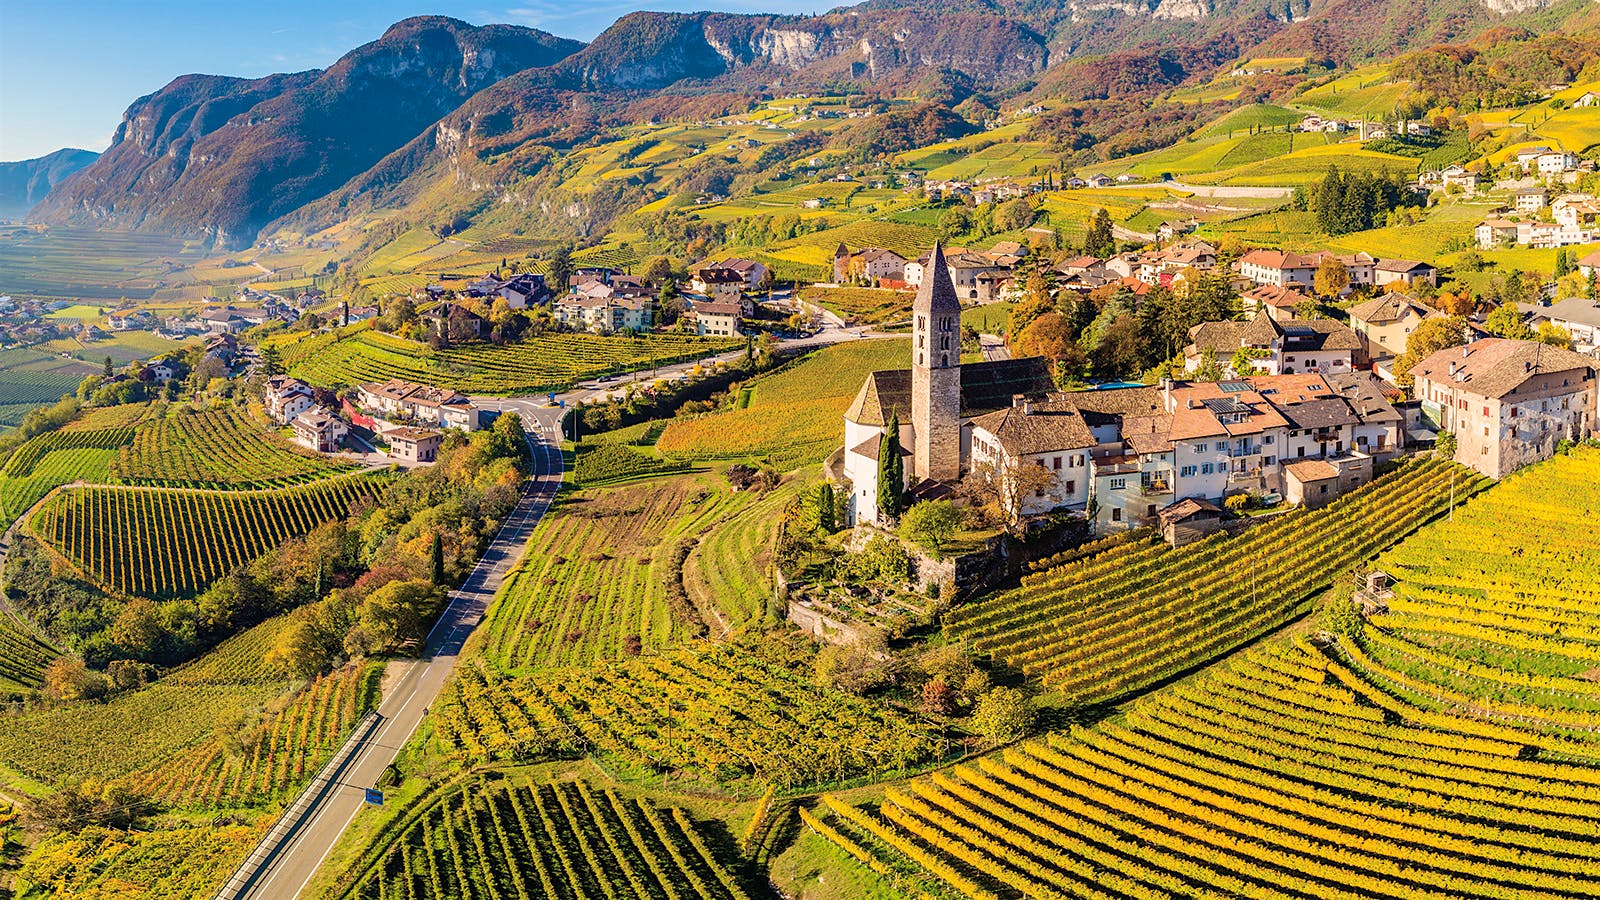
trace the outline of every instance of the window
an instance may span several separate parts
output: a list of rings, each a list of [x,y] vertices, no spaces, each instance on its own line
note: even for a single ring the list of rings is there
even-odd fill
[[[1272,445],[1274,442],[1274,437],[1271,435],[1266,435],[1262,437],[1261,442],[1264,445]]]
[[[1303,458],[1305,455],[1305,451],[1306,449],[1303,445],[1296,448],[1296,454],[1297,458]]]
[[[1326,495],[1328,490],[1328,485],[1324,484],[1319,486],[1319,493]]]
[[[1156,513],[1156,506],[1153,504],[1148,504],[1147,507],[1146,516],[1154,516]]]
[[[1060,471],[1062,468],[1062,458],[1058,456],[1053,458],[1052,467],[1054,471]]]
[[[1267,466],[1271,466],[1275,464],[1276,460],[1276,457],[1269,455],[1264,458],[1263,463]]]
[[[1063,482],[1065,495],[1072,496],[1075,494],[1075,480],[1067,480]]]
[[[1208,462],[1203,464],[1201,467],[1201,474],[1208,475],[1212,473],[1213,469],[1213,464]]]
[[[1122,522],[1122,508],[1112,508],[1112,522]]]
[[[1196,473],[1196,466],[1183,466],[1180,470],[1180,477],[1193,477]]]
[[[1110,490],[1122,490],[1126,488],[1126,478],[1114,478],[1110,480]]]

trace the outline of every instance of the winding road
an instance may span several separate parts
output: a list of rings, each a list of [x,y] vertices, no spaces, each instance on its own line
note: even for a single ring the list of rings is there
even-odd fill
[[[365,802],[364,788],[375,784],[419,726],[427,710],[446,684],[465,642],[484,615],[491,598],[527,548],[527,537],[554,499],[562,479],[563,465],[557,430],[557,409],[530,410],[519,405],[535,468],[518,503],[468,578],[449,596],[451,601],[428,636],[420,659],[390,664],[408,667],[383,697],[376,725],[361,738],[330,788],[312,801],[307,811],[270,835],[252,852],[249,865],[238,872],[217,896],[231,900],[288,900],[297,896],[309,882]]]

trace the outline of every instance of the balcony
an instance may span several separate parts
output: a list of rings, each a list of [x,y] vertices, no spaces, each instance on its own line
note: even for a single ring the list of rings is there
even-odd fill
[[[1232,446],[1226,451],[1226,455],[1231,458],[1240,458],[1259,455],[1262,451],[1261,446],[1257,445],[1247,445],[1242,447]]]
[[[1156,476],[1147,476],[1141,479],[1140,489],[1142,494],[1146,496],[1155,496],[1173,493],[1172,480],[1169,473],[1164,473]]]

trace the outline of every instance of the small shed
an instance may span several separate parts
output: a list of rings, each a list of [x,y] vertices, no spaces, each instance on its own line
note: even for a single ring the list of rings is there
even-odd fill
[[[1285,496],[1289,504],[1314,508],[1326,504],[1339,495],[1339,469],[1327,461],[1316,459],[1309,459],[1285,465]]]
[[[1175,548],[1201,539],[1221,529],[1226,513],[1216,505],[1202,498],[1186,498],[1169,505],[1156,514],[1163,538]]]

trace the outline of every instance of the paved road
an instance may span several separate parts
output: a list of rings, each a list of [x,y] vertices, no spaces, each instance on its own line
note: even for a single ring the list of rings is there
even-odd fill
[[[523,418],[536,469],[520,501],[470,576],[451,596],[451,602],[428,637],[423,656],[417,661],[392,664],[408,666],[378,707],[382,720],[354,756],[337,785],[306,816],[278,853],[237,896],[257,900],[288,900],[297,896],[319,868],[339,838],[364,805],[364,788],[375,783],[418,727],[426,711],[444,687],[456,664],[462,645],[482,618],[492,596],[526,549],[527,536],[554,499],[563,473],[553,410]]]

